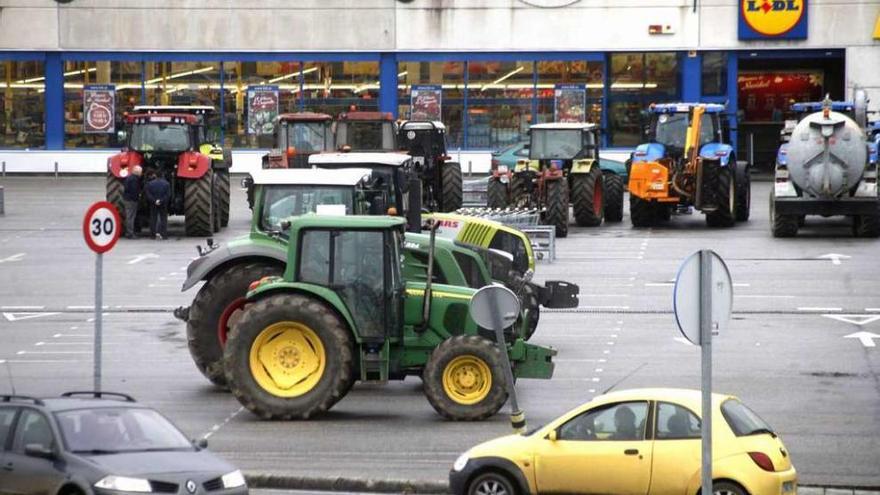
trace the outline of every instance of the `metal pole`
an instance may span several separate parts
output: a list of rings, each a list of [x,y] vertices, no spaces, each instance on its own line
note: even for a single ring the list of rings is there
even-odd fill
[[[103,254],[96,254],[95,299],[95,325],[94,348],[94,391],[101,391],[101,371],[102,330],[102,262]]]
[[[58,177],[58,163],[56,160],[54,163],[54,175],[57,180]]]
[[[501,350],[502,360],[502,365],[505,371],[506,380],[510,399],[511,408],[510,421],[514,432],[519,433],[524,433],[526,429],[526,420],[523,412],[519,409],[516,394],[514,379],[504,336],[504,323],[496,297],[489,297],[489,308],[492,315],[497,344]]]
[[[712,406],[711,402],[712,392],[712,350],[711,346],[712,336],[712,252],[708,250],[700,250],[700,333],[702,389],[702,419],[701,426],[702,448],[702,462],[701,483],[703,495],[712,494],[712,440],[711,436],[712,414]]]
[[[4,160],[2,163],[2,177],[5,178],[6,176],[6,163]]]

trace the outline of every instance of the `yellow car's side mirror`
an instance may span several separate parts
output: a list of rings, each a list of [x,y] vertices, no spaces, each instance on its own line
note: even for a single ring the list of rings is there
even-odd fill
[[[554,429],[549,432],[546,438],[552,442],[555,442],[557,439],[557,431]]]

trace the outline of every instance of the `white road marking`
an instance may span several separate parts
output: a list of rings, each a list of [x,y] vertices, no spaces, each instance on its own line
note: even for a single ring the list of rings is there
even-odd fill
[[[0,306],[0,309],[5,310],[40,310],[45,308],[45,306]]]
[[[734,294],[734,297],[745,298],[762,298],[760,299],[771,298],[793,299],[797,296],[789,295],[770,295],[742,294]]]
[[[53,312],[48,313],[46,312],[2,312],[3,316],[9,321],[12,322],[48,316],[56,315],[61,313]]]
[[[877,347],[873,340],[880,338],[880,335],[869,332],[864,331],[860,331],[855,333],[844,336],[843,338],[850,338],[859,339],[864,347]]]
[[[577,363],[598,362],[605,362],[601,359],[593,359],[585,358],[583,359],[554,359],[553,362],[558,363]]]
[[[865,308],[865,311],[870,312],[880,312],[880,308]]]
[[[816,259],[830,259],[833,265],[841,265],[841,259],[850,259],[851,256],[834,253],[827,254],[816,257]]]
[[[628,294],[579,294],[578,297],[616,297],[614,298],[621,297],[630,297],[630,295]]]
[[[211,430],[202,436],[205,440],[209,439],[212,435],[216,433],[224,426],[229,423],[232,419],[243,411],[245,407],[240,407],[221,422],[212,426]]]
[[[600,373],[603,372],[603,369],[601,368],[597,368],[594,370],[596,373]]]
[[[880,315],[870,315],[848,314],[824,314],[821,316],[843,322],[861,326],[880,320]]]
[[[96,309],[94,305],[69,305],[71,306],[66,306],[66,309],[71,310],[92,310]],[[105,310],[110,308],[110,306],[109,305],[105,305],[101,308]]]
[[[19,351],[15,354],[20,355],[45,355],[62,354],[60,355],[69,354],[92,354],[92,351]]]
[[[578,306],[577,310],[578,309],[585,310],[626,310],[630,309],[630,306]]]
[[[0,263],[21,261],[21,260],[25,255],[25,253],[16,253],[16,254],[9,256],[5,258],[0,258]]]
[[[131,256],[131,260],[126,263],[130,265],[138,263],[147,259],[152,259],[159,258],[159,255],[152,253],[147,253],[145,254]]]
[[[829,312],[842,311],[842,308],[836,307],[798,307],[797,310],[807,312]]]

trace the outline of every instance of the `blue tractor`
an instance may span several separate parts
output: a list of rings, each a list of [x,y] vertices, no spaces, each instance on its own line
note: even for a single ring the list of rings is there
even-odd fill
[[[707,225],[715,227],[731,227],[738,221],[748,221],[750,210],[750,166],[745,163],[739,164],[730,141],[724,105],[693,103],[652,104],[648,110],[650,120],[646,130],[647,142],[639,145],[626,163],[629,181],[631,219],[634,227],[648,227],[669,219],[673,212],[695,209],[705,213]]]

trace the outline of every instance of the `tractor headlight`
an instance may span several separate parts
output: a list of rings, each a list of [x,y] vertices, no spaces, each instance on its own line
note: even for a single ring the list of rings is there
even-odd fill
[[[236,488],[240,487],[245,486],[246,482],[244,477],[240,470],[236,470],[222,476],[221,479],[224,489]]]
[[[469,457],[466,452],[458,457],[455,461],[453,465],[453,471],[459,472],[463,470],[469,461]]]
[[[152,487],[149,481],[145,479],[133,478],[110,475],[95,483],[95,487],[104,489],[125,492],[152,493]]]

